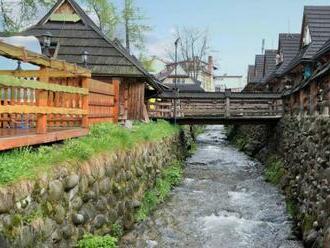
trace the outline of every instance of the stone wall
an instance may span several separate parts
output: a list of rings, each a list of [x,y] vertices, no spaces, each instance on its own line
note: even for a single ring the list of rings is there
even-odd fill
[[[241,143],[241,149],[256,157],[264,162],[272,155],[276,155],[281,159],[284,173],[279,185],[283,190],[287,197],[289,202],[294,206],[294,210],[296,222],[307,247],[321,247],[330,248],[330,121],[329,117],[305,117],[303,118],[286,116],[275,126],[246,126],[236,127],[231,131],[231,139],[237,143]]]
[[[153,185],[157,176],[162,168],[167,166],[177,159],[182,159],[185,153],[185,145],[182,137],[165,138],[162,142],[147,143],[135,147],[131,150],[101,155],[81,164],[74,166],[69,164],[58,166],[48,173],[33,181],[26,181],[9,186],[0,188],[0,247],[71,247],[75,245],[77,240],[87,233],[91,233],[99,235],[111,234],[114,222],[126,228],[131,227],[134,222],[134,212],[139,205],[145,191]]]

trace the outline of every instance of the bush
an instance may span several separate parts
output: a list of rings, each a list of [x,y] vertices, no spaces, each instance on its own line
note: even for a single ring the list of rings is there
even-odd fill
[[[117,246],[117,242],[118,242],[117,238],[112,237],[108,235],[104,236],[97,236],[89,235],[85,235],[83,239],[78,242],[78,247],[81,248],[116,248]]]
[[[266,180],[276,185],[279,184],[282,178],[285,174],[285,170],[284,168],[281,160],[275,156],[270,156],[267,161],[266,164],[266,169],[265,174]]]
[[[135,217],[137,221],[141,221],[145,220],[151,211],[160,203],[164,202],[166,198],[170,192],[172,188],[180,183],[182,179],[183,173],[182,165],[178,160],[170,166],[162,171],[161,177],[156,180],[156,183],[154,188],[146,192],[143,199],[141,206],[137,212]]]

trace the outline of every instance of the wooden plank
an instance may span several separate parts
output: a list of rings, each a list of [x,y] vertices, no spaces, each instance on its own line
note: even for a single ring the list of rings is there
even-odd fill
[[[119,98],[120,90],[120,81],[117,77],[116,79],[113,79],[114,93],[114,102],[113,115],[114,123],[118,123],[119,117],[120,102]]]
[[[0,104],[0,113],[3,114],[52,114],[73,115],[88,115],[88,110],[73,108],[52,107],[44,106],[46,107],[40,106],[20,105],[10,106],[12,105],[7,105],[1,106]]]
[[[63,71],[69,71],[74,74],[78,76],[83,75],[91,78],[91,72],[85,68],[77,66],[78,65],[68,63],[64,61],[57,60],[48,58],[48,57],[43,55],[26,50],[24,47],[19,47],[11,45],[0,40],[0,55],[9,58],[19,60],[30,63],[36,65],[58,70]]]
[[[88,129],[76,128],[74,129],[62,130],[52,131],[48,133],[44,134],[33,134],[14,136],[0,138],[0,151],[6,150],[19,147],[34,145],[47,143],[59,141],[67,139],[79,137],[84,136],[88,134]]]
[[[102,82],[98,80],[90,79],[89,90],[89,92],[101,94],[114,96],[115,92],[114,91],[114,85],[109,83]]]
[[[0,70],[0,75],[9,75],[17,77],[28,78],[38,78],[40,77],[42,73],[41,74],[40,70]],[[76,76],[78,75],[69,71],[65,71],[53,69],[50,69],[49,71],[50,77],[57,78],[61,78],[78,77]],[[80,73],[78,76],[85,77],[90,77],[90,73]]]
[[[37,113],[37,134],[43,134],[47,133],[47,114],[45,113]],[[38,90],[37,93],[37,106],[39,107],[43,107],[48,106],[48,91],[44,90]],[[41,71],[41,75],[39,79],[44,82],[49,82],[49,77],[48,70],[45,68],[43,68],[39,71]],[[10,106],[13,108],[18,107],[16,106]],[[21,106],[19,106],[19,108],[24,108]],[[21,112],[16,112],[19,113]]]
[[[87,95],[83,96],[82,97],[82,110],[88,112],[89,106],[89,96]],[[88,119],[88,115],[84,115],[82,119],[82,125],[80,125],[84,128],[88,128],[89,126]],[[88,89],[89,87],[90,79],[88,78],[83,78],[82,81],[82,87]]]

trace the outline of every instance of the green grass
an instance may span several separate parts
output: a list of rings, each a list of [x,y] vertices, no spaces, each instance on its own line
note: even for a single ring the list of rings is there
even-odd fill
[[[170,166],[163,170],[160,177],[156,181],[155,187],[145,193],[141,206],[137,212],[134,218],[138,221],[142,221],[147,218],[151,211],[155,209],[157,205],[165,201],[166,197],[167,197],[173,187],[177,185],[181,182],[183,174],[183,170],[182,165],[178,160]]]
[[[117,247],[118,239],[108,235],[104,236],[97,236],[89,235],[85,235],[83,239],[81,239],[78,243],[78,248],[115,248]]]
[[[40,172],[49,171],[53,166],[58,165],[64,162],[68,162],[74,165],[81,161],[87,160],[97,154],[122,150],[130,149],[134,146],[149,141],[158,141],[165,137],[173,135],[180,130],[164,121],[159,121],[146,124],[139,123],[135,123],[132,129],[128,129],[107,123],[99,124],[91,127],[90,134],[84,137],[65,141],[63,145],[46,146],[42,146],[36,149],[28,148],[17,149],[9,152],[0,153],[0,185],[4,185],[9,184],[18,180],[31,179],[36,178]]]
[[[270,156],[267,160],[266,164],[266,168],[265,175],[267,181],[272,183],[276,185],[279,184],[282,178],[285,174],[285,170],[283,166],[283,164],[281,160],[275,156]]]

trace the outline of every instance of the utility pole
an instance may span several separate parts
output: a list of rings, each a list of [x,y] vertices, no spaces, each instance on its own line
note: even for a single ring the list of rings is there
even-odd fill
[[[177,72],[178,56],[178,44],[180,40],[180,38],[177,38],[177,39],[174,44],[175,44],[175,78],[174,83],[175,81],[175,86],[174,91],[175,91],[174,108],[174,123],[176,126],[177,118],[177,90],[178,92],[177,87]]]

